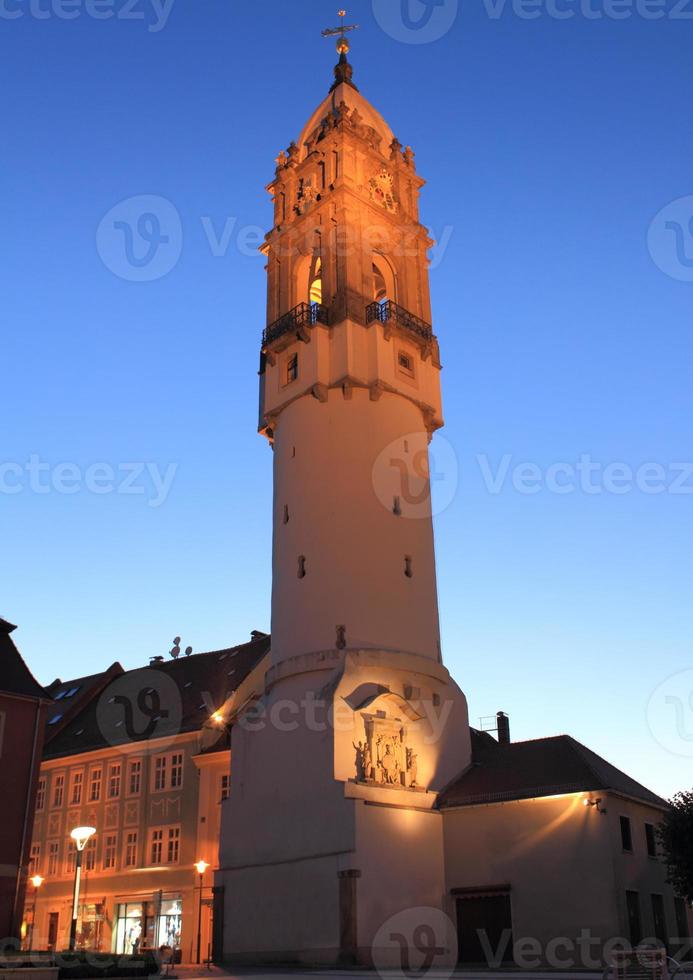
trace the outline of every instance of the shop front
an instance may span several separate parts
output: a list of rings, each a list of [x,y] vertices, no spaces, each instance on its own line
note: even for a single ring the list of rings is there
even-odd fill
[[[119,954],[131,954],[153,950],[158,950],[163,946],[169,946],[173,950],[175,962],[180,962],[182,916],[182,897],[178,894],[157,893],[153,895],[125,898],[116,902],[116,917],[113,944],[113,951]]]

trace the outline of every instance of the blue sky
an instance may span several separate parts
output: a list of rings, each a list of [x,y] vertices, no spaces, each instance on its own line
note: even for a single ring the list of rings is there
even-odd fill
[[[692,652],[693,476],[677,476],[692,460],[693,202],[691,92],[693,11],[672,0],[564,0],[443,2],[419,31],[405,25],[400,0],[354,0],[347,19],[362,24],[351,50],[356,82],[415,154],[423,176],[422,219],[446,245],[431,273],[434,319],[442,350],[446,426],[438,459],[456,458],[460,480],[451,490],[449,468],[436,492],[451,503],[436,520],[442,629],[446,662],[469,697],[472,722],[501,708],[510,714],[515,739],[569,732],[665,795],[689,785],[693,751]],[[133,667],[168,649],[175,634],[199,651],[242,642],[253,629],[269,629],[271,453],[257,433],[257,359],[264,314],[264,271],[253,241],[272,221],[266,191],[275,156],[298,132],[329,86],[335,53],[319,31],[337,20],[332,4],[174,0],[165,9],[151,1],[0,0],[0,80],[4,96],[0,222],[3,245],[1,305],[3,382],[0,391],[0,532],[3,548],[0,615],[20,624],[16,639],[40,681],[81,674],[117,661]],[[97,248],[99,222],[118,202],[143,195],[164,197],[181,220],[168,245],[181,253],[167,276],[137,283],[117,276]],[[533,463],[529,484],[555,464],[574,465],[584,457],[600,468],[594,492],[523,491],[519,464]],[[159,507],[151,479],[131,466],[145,463],[174,479]],[[86,490],[84,475],[99,463],[103,493]],[[109,468],[113,486],[128,477],[143,493],[108,493]],[[614,494],[612,463],[631,467]],[[428,16],[419,0],[410,0],[410,19]],[[638,468],[659,465],[649,484]],[[486,485],[501,465],[498,493]]]

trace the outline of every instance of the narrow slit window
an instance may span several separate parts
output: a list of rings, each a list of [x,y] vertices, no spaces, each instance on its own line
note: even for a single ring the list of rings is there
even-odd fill
[[[407,578],[412,578],[413,576],[412,560],[411,556],[405,556],[405,566],[404,573]]]
[[[288,505],[284,505],[283,512],[283,523],[286,524],[289,522],[289,510]]]
[[[412,379],[415,375],[414,359],[410,354],[404,351],[400,350],[397,357],[399,371]]]
[[[298,378],[298,353],[294,353],[288,357],[286,365],[286,384],[290,384]]]
[[[301,555],[298,559],[298,578],[301,579],[305,578],[306,574],[306,560],[305,556]]]
[[[401,498],[398,496],[394,496],[393,501],[393,514],[396,516],[401,516],[402,512],[401,507]]]

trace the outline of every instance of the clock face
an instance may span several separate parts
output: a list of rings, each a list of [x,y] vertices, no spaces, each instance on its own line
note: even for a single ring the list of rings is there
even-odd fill
[[[392,213],[396,213],[400,207],[394,193],[393,182],[392,175],[387,170],[383,169],[369,180],[369,185],[370,197],[384,208]]]

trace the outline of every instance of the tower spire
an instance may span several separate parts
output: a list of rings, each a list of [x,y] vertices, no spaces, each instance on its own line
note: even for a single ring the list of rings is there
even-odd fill
[[[348,61],[347,55],[350,49],[350,44],[345,34],[360,28],[357,24],[345,25],[346,9],[340,9],[338,13],[341,20],[340,26],[336,28],[327,28],[322,31],[322,37],[337,37],[336,47],[340,57],[338,63],[334,69],[335,80],[330,90],[333,91],[339,84],[347,84],[358,90],[352,81],[353,67]]]

